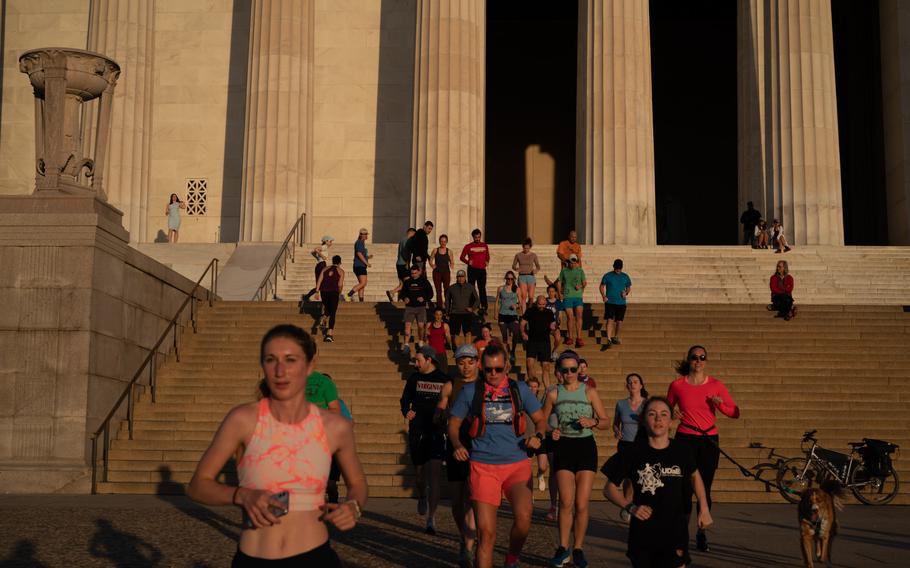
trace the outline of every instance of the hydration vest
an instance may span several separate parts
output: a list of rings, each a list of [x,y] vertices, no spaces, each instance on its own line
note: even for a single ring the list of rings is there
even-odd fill
[[[470,415],[470,425],[467,434],[473,439],[485,435],[486,415],[484,411],[486,383],[479,377],[475,382],[475,391],[472,401]],[[514,433],[518,437],[524,436],[526,429],[526,418],[517,381],[508,378],[508,387],[513,411],[512,425]]]

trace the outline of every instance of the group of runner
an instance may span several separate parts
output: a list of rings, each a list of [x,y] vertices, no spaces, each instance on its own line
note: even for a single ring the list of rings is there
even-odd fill
[[[522,381],[512,378],[507,346],[497,337],[481,351],[468,342],[455,351],[455,375],[449,380],[432,346],[422,346],[415,358],[416,370],[407,380],[401,399],[401,413],[409,422],[408,451],[417,470],[418,514],[424,516],[426,533],[436,534],[435,512],[438,505],[443,462],[452,495],[452,512],[460,538],[459,564],[463,567],[490,568],[496,533],[496,513],[504,495],[512,505],[513,521],[504,567],[515,568],[530,527],[533,504],[532,462],[537,461],[537,489],[546,490],[548,472],[552,507],[547,518],[558,521],[558,544],[549,565],[587,567],[584,547],[591,493],[598,468],[609,479],[603,494],[621,508],[620,517],[630,523],[628,555],[634,566],[683,566],[688,563],[688,528],[693,492],[698,502],[696,545],[700,551],[709,551],[704,529],[712,523],[710,490],[719,459],[715,411],[737,418],[740,411],[721,382],[705,373],[707,351],[694,345],[676,368],[681,376],[670,384],[667,397],[649,397],[642,376],[633,372],[624,379],[629,396],[616,402],[613,419],[609,418],[583,360],[575,350],[563,350],[555,361],[557,384],[546,389],[535,376]],[[600,469],[594,431],[612,429],[618,449]],[[682,420],[675,441],[669,439],[669,426],[674,417]]]

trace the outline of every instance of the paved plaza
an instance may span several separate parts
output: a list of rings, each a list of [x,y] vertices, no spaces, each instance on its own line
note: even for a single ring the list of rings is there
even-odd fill
[[[220,567],[229,565],[239,530],[239,508],[203,508],[182,497],[131,496],[5,496],[0,499],[0,568],[22,567]],[[371,499],[362,523],[350,533],[333,535],[334,544],[347,567],[389,567],[426,568],[456,566],[457,542],[448,507],[441,507],[437,519],[439,534],[433,538],[424,534],[412,500]],[[755,566],[800,566],[795,505],[720,505],[715,510],[716,527],[711,531],[712,552],[708,555],[693,553],[695,567]],[[834,566],[850,567],[910,566],[910,509],[903,506],[870,507],[851,504],[841,514],[841,531],[834,548]],[[592,567],[629,565],[624,556],[626,530],[612,507],[599,502],[592,507],[592,521],[585,549]],[[522,566],[544,566],[554,547],[555,527],[543,519],[544,510],[538,507]],[[502,513],[496,561],[501,561],[509,517]]]

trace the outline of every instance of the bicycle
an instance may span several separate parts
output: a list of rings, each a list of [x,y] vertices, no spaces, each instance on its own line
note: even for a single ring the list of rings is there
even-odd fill
[[[772,487],[777,488],[776,480],[777,476],[783,465],[789,458],[776,452],[776,448],[769,448],[765,446],[760,442],[752,442],[748,445],[750,449],[763,450],[769,450],[766,460],[776,460],[772,462],[768,461],[758,463],[750,468],[755,471],[753,478],[764,483],[766,492],[770,492]],[[770,480],[763,477],[766,472],[774,472],[774,479]]]
[[[811,487],[813,483],[834,480],[838,482],[842,489],[850,489],[860,502],[870,505],[883,505],[894,499],[899,489],[899,478],[891,463],[890,454],[897,450],[898,446],[884,441],[864,438],[862,442],[850,442],[851,450],[849,455],[825,449],[820,446],[815,436],[817,430],[805,432],[800,445],[806,456],[793,458],[783,462],[778,472],[777,484],[780,494],[790,503],[799,503],[803,491]],[[804,446],[811,442],[808,451]]]

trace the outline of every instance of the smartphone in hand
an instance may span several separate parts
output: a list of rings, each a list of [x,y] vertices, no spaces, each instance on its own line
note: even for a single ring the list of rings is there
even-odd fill
[[[279,517],[286,515],[289,511],[289,493],[287,490],[272,495],[272,499],[281,503],[282,507],[281,508],[270,506],[269,509],[274,516]],[[243,520],[242,527],[245,529],[254,529],[255,527],[244,509],[243,514]]]

